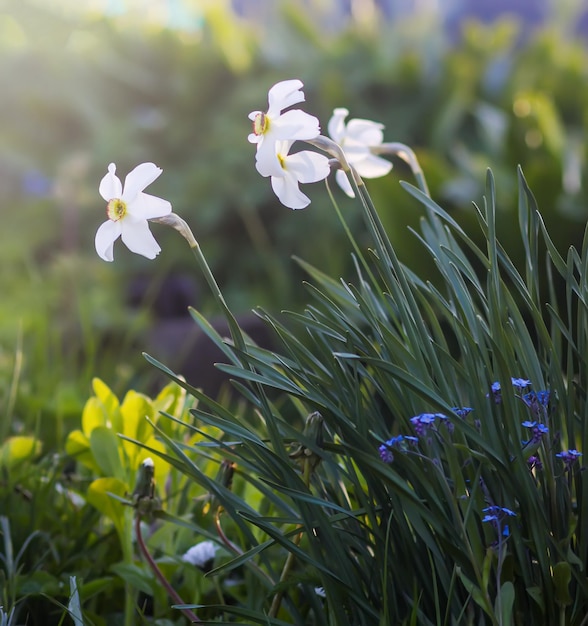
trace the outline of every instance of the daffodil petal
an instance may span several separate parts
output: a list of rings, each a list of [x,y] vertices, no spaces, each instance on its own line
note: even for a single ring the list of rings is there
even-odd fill
[[[348,197],[352,198],[356,197],[352,187],[348,177],[345,172],[341,170],[337,170],[335,177],[336,177],[336,181],[339,186],[344,192]]]
[[[345,155],[349,163],[354,165],[360,161],[366,158],[371,154],[370,149],[366,144],[362,143],[352,140],[346,139],[344,143],[344,149]]]
[[[114,198],[120,198],[122,195],[122,184],[119,178],[115,175],[116,167],[114,163],[108,165],[108,172],[102,179],[99,186],[99,192],[102,198],[108,202],[109,201]]]
[[[313,183],[322,180],[328,176],[330,172],[330,167],[328,158],[321,154],[309,151],[303,151],[287,156],[284,160],[286,169],[301,183]]]
[[[264,177],[275,176],[282,176],[282,166],[274,150],[268,150],[260,149],[257,153],[255,166],[259,174]]]
[[[375,178],[387,175],[392,170],[392,162],[372,154],[368,154],[365,158],[357,162],[354,166],[361,177],[366,178]]]
[[[131,251],[153,260],[159,253],[162,250],[150,231],[147,220],[135,220],[131,218],[126,218],[122,225],[122,240]]]
[[[335,141],[339,143],[342,141],[345,135],[345,119],[350,112],[345,108],[335,108],[333,114],[328,123],[328,132],[330,137]]]
[[[129,203],[152,182],[159,177],[163,170],[153,163],[144,163],[137,166],[126,176],[124,186],[122,199]]]
[[[128,214],[137,219],[145,219],[145,220],[162,217],[171,213],[172,209],[171,203],[161,198],[148,194],[140,193],[129,203],[127,208]]]
[[[280,82],[274,85],[268,92],[268,101],[269,105],[268,112],[268,116],[273,117],[279,115],[281,111],[288,107],[305,100],[304,94],[301,90],[303,83],[297,79],[293,79]]]
[[[256,169],[263,177],[274,176],[283,176],[283,168],[279,158],[285,159],[294,141],[282,141],[273,141],[265,142],[259,146],[256,155]]]
[[[360,119],[352,119],[347,123],[346,130],[346,139],[353,140],[368,146],[373,146],[381,144],[383,141],[383,125],[379,123],[368,120]]]
[[[297,140],[312,139],[316,137],[320,134],[320,127],[318,118],[298,109],[294,109],[286,112],[271,122],[270,129],[266,134],[266,138],[270,137],[275,140]]]
[[[281,177],[272,177],[271,180],[272,189],[282,204],[291,209],[302,209],[306,207],[310,204],[310,200],[305,194],[300,191],[296,177],[287,174]]]
[[[108,220],[101,225],[98,229],[95,236],[95,247],[98,254],[103,260],[110,262],[114,261],[113,252],[113,247],[116,240],[121,234],[121,223]]]

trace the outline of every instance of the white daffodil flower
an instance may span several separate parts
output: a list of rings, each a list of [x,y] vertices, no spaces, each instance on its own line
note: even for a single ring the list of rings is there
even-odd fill
[[[256,162],[256,168],[263,177],[271,177],[271,183],[273,190],[283,204],[292,209],[302,209],[310,204],[310,200],[299,188],[299,183],[310,183],[322,180],[328,176],[330,172],[329,160],[326,156],[310,151],[305,151],[289,154],[293,141],[276,141],[274,149],[274,159],[258,158]]]
[[[253,123],[253,131],[247,138],[252,143],[257,144],[257,160],[275,160],[276,156],[274,145],[275,141],[313,139],[320,134],[319,120],[315,117],[298,109],[291,110],[281,113],[285,109],[306,99],[302,90],[303,84],[300,80],[294,79],[279,82],[270,89],[268,95],[269,106],[267,112],[254,111],[249,114],[249,118]]]
[[[344,108],[336,108],[328,124],[328,131],[331,138],[341,146],[349,163],[362,178],[375,178],[387,175],[392,168],[392,163],[374,154],[371,150],[383,144],[383,125],[369,120],[359,119],[352,119],[345,125],[345,119],[350,112]],[[336,175],[336,181],[344,192],[350,197],[354,197],[355,195],[347,176],[342,170],[337,170]]]
[[[115,175],[116,167],[112,162],[108,167],[108,172],[101,181],[98,192],[107,203],[107,211],[108,220],[99,227],[95,237],[95,245],[98,255],[106,261],[113,261],[113,244],[119,237],[131,251],[151,259],[155,258],[161,249],[149,229],[148,220],[163,217],[171,213],[172,208],[170,202],[142,192],[162,173],[162,169],[151,163],[143,163],[134,168],[125,178],[124,189],[120,179]]]
[[[215,557],[217,546],[213,542],[208,540],[199,543],[193,546],[181,557],[183,561],[201,569],[206,569],[214,559]]]

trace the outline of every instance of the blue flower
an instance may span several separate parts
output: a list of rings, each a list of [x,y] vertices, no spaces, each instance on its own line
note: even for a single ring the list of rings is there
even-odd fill
[[[502,524],[503,521],[509,517],[515,517],[516,513],[509,508],[492,505],[481,510],[486,514],[482,519],[482,523],[490,523],[499,533],[503,537],[507,539],[510,535],[510,529],[508,524]]]
[[[497,404],[501,403],[502,399],[501,392],[501,387],[500,383],[496,381],[491,384],[491,392],[494,400]],[[522,378],[511,377],[511,382],[514,387],[520,390],[526,388],[532,384],[530,380]],[[486,397],[491,397],[488,393]]]
[[[510,509],[505,507],[501,507],[496,505],[492,505],[481,510],[485,513],[489,513],[497,519],[499,518],[503,518],[508,516],[512,517],[516,516],[516,513]]]
[[[583,454],[574,448],[569,450],[560,452],[555,455],[556,457],[560,458],[564,461],[565,469],[569,470],[573,464]]]
[[[501,386],[499,382],[493,382],[491,385],[491,392],[493,399],[496,404],[500,404],[502,400],[501,390]],[[490,394],[486,394],[486,397],[490,397]]]
[[[550,397],[550,390],[541,390],[536,392],[535,391],[531,391],[527,393],[522,396],[523,401],[530,407],[533,408],[533,406],[538,405],[543,407],[547,407]]]
[[[473,408],[467,407],[454,407],[453,406],[452,411],[461,418],[465,418],[467,415],[473,411]]]
[[[512,377],[511,380],[513,386],[519,389],[525,388],[532,385],[531,381],[526,379],[520,378],[516,378]]]
[[[528,465],[531,470],[535,469],[539,470],[543,469],[543,466],[541,461],[540,458],[534,455],[531,455],[527,460]]]
[[[521,423],[523,427],[532,429],[532,437],[530,441],[523,442],[524,445],[533,444],[539,443],[542,439],[543,435],[548,434],[549,430],[545,425],[535,421],[530,421],[528,420]]]
[[[378,449],[381,460],[385,463],[390,464],[394,461],[394,456],[392,452],[388,446],[388,441],[387,443],[380,445]]]
[[[380,457],[384,462],[389,464],[394,461],[394,455],[391,448],[397,449],[403,452],[407,450],[407,444],[415,445],[418,441],[418,437],[398,435],[386,441],[384,444],[380,445],[378,449]]]
[[[428,430],[435,422],[437,418],[445,421],[449,418],[441,413],[424,413],[419,415],[418,415],[411,418],[410,421],[413,425],[417,436],[421,437],[425,435]]]

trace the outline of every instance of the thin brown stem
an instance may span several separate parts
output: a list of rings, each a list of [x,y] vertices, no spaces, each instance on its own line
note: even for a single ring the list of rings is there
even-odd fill
[[[240,548],[227,537],[221,524],[219,511],[217,510],[214,520],[217,533],[223,544],[232,552],[240,556],[245,552]],[[275,584],[270,575],[259,567],[254,561],[250,560],[248,564],[258,573],[268,580],[271,585]]]
[[[141,529],[141,515],[137,514],[135,517],[135,529],[137,541],[140,551],[159,581],[176,604],[181,605],[186,604],[161,571],[149,552],[147,547],[143,539]],[[189,608],[181,608],[180,610],[186,617],[192,623],[201,621]]]

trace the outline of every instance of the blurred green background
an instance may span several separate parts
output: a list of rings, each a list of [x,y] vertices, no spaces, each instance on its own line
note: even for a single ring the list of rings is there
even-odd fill
[[[491,167],[497,179],[501,237],[511,256],[517,258],[514,230],[517,164],[522,166],[555,242],[561,250],[580,242],[586,220],[585,129],[588,100],[588,51],[576,28],[582,2],[545,3],[543,23],[530,26],[507,15],[489,23],[466,20],[450,30],[433,2],[388,20],[372,0],[344,3],[331,0],[240,2],[236,8],[224,0],[174,2],[2,0],[0,4],[0,199],[3,219],[0,252],[0,389],[11,431],[36,420],[58,443],[69,418],[77,418],[93,376],[100,376],[118,393],[147,384],[150,369],[140,356],[145,331],[157,324],[157,311],[177,314],[172,281],[181,276],[185,299],[208,315],[216,315],[189,251],[177,233],[152,225],[163,251],[154,262],[133,255],[117,243],[114,264],[103,263],[94,253],[94,231],[106,217],[97,186],[111,161],[122,176],[140,162],[155,161],[165,172],[148,190],[167,199],[192,227],[232,308],[241,314],[260,304],[271,311],[304,306],[303,275],[291,258],[293,254],[336,276],[352,276],[349,247],[322,184],[306,187],[313,203],[306,211],[292,212],[280,205],[269,185],[254,169],[254,147],[247,142],[249,111],[266,108],[268,87],[282,79],[299,78],[305,83],[306,110],[318,116],[325,130],[333,107],[345,106],[351,115],[385,123],[385,140],[406,142],[417,151],[435,200],[475,233],[473,202],[481,202],[486,167]],[[402,162],[396,162],[391,176],[367,183],[402,260],[420,275],[433,276],[434,268],[424,266],[408,228],[417,228],[421,209],[400,188],[398,180],[412,180]],[[336,190],[336,196],[360,240],[362,227],[356,205]]]

